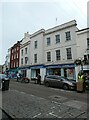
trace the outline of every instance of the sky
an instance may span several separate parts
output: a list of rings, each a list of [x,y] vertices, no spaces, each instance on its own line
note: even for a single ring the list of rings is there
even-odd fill
[[[60,25],[70,21],[72,20],[76,20],[77,22],[77,27],[80,29],[86,28],[87,26],[87,4],[88,0],[49,0],[27,0],[24,1],[20,0],[1,0],[0,5],[0,26],[0,64],[4,64],[5,62],[5,58],[7,54],[8,49],[15,44],[15,43],[23,38],[25,32],[29,32],[31,34],[43,28],[43,29],[47,30],[48,29],[57,26],[55,25]]]

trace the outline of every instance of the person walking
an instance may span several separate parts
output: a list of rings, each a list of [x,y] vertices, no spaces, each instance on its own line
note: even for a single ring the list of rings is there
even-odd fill
[[[41,76],[38,72],[37,79],[37,83],[41,85]]]
[[[17,74],[17,82],[18,82],[20,77],[18,71]]]

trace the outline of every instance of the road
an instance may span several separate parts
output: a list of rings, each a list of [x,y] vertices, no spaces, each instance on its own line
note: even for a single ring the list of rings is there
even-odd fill
[[[25,93],[31,94],[36,96],[41,97],[48,99],[51,97],[49,96],[56,96],[54,95],[66,97],[70,99],[72,98],[72,99],[80,101],[87,102],[87,94],[83,93],[78,93],[75,91],[59,89],[60,88],[46,87],[43,85],[36,84],[32,83],[34,84],[30,83],[27,83],[23,84],[25,83],[15,82],[11,81],[10,84],[10,89],[13,89],[18,90],[22,92],[27,92]]]
[[[66,91],[62,89],[49,87],[45,87],[44,85],[40,85],[32,83],[22,83],[14,81],[10,81],[10,87],[9,91],[4,91],[2,94],[2,99],[3,103],[2,106],[5,111],[13,118],[24,118],[22,117],[29,118],[70,118],[86,118],[87,116],[87,93],[78,93],[75,91]]]

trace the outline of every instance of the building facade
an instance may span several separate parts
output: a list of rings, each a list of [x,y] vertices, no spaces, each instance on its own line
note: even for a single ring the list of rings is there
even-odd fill
[[[89,32],[89,28],[80,30],[77,28],[77,24],[75,20],[71,20],[73,21],[70,21],[61,25],[51,28],[47,30],[42,29],[32,34],[29,34],[28,32],[24,34],[24,38],[19,42],[12,47],[11,48],[10,65],[10,69],[17,68],[18,68],[18,71],[22,73],[24,77],[27,77],[31,79],[31,80],[36,78],[37,77],[37,73],[41,73],[40,74],[42,78],[41,79],[43,82],[45,74],[46,75],[53,74],[64,76],[71,79],[77,79],[77,77],[78,73],[81,68],[81,64],[80,66],[76,66],[75,64],[75,60],[78,59],[85,59],[89,60],[89,38],[88,36]],[[83,66],[84,68],[84,69],[89,67],[88,64]],[[18,51],[17,49],[18,47]]]
[[[20,47],[20,61],[19,59],[20,64],[19,69],[20,67],[19,72],[21,72],[25,78],[26,76],[30,77],[28,73],[29,69],[30,61],[30,36],[28,32],[24,34],[24,37],[21,42]]]
[[[16,74],[17,72],[19,67],[20,53],[20,41],[16,41],[18,42],[12,46],[10,50],[10,72],[11,70],[10,75],[13,74],[13,78],[15,76],[16,78]],[[11,77],[12,77],[12,76],[11,75]]]
[[[41,77],[42,75],[42,80],[44,80],[44,76],[50,74],[56,74],[70,78],[74,78],[75,76],[75,71],[74,60],[75,60],[77,56],[76,39],[76,31],[78,30],[76,26],[77,25],[75,20],[74,20],[72,21],[71,21],[61,25],[55,27],[47,30],[42,29],[30,35],[28,39],[30,39],[29,50],[28,48],[29,52],[28,59],[29,60],[26,69],[24,63],[23,66],[24,66],[23,69],[25,69],[26,73],[27,74],[24,76],[30,77],[28,78],[33,79],[37,77],[37,73],[40,73]],[[22,66],[21,64],[22,58],[21,54],[24,52],[22,52],[23,47],[22,46],[27,43],[26,38],[24,38],[24,42],[26,43],[22,43],[22,45],[20,51],[20,65]],[[23,55],[23,56],[25,60],[25,55]],[[27,45],[23,48],[27,47]]]

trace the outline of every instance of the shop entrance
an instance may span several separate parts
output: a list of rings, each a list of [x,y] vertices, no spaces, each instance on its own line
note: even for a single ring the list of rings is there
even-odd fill
[[[31,69],[31,78],[36,78],[38,73],[40,74],[40,69]]]

